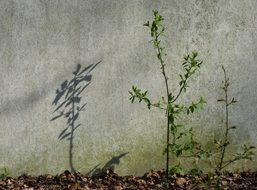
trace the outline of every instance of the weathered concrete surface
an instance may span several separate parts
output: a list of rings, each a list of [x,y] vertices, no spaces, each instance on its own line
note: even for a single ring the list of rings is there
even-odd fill
[[[195,127],[203,143],[210,144],[221,124],[222,108],[215,100],[223,95],[219,87],[223,76],[219,65],[225,64],[231,80],[230,96],[234,96],[240,101],[231,112],[231,122],[239,127],[231,136],[234,143],[233,150],[238,150],[243,141],[256,145],[257,133],[257,98],[256,93],[257,61],[257,0],[172,0],[168,1],[130,0],[72,0],[68,1],[28,0],[0,0],[0,62],[1,66],[0,113],[0,167],[7,167],[15,176],[24,172],[32,174],[61,172],[68,167],[68,141],[58,141],[58,136],[65,125],[66,120],[57,120],[50,122],[54,108],[51,104],[55,96],[55,91],[65,79],[72,79],[72,73],[79,62],[85,66],[103,60],[93,71],[91,83],[83,93],[83,102],[87,102],[86,110],[82,112],[79,120],[83,125],[75,132],[74,149],[74,165],[80,172],[87,172],[98,164],[102,166],[111,158],[125,152],[130,152],[121,159],[116,171],[121,174],[141,174],[151,169],[159,169],[164,167],[164,159],[162,155],[165,139],[164,114],[156,110],[149,112],[144,105],[130,104],[128,92],[132,84],[148,89],[152,97],[158,99],[164,90],[163,81],[151,46],[147,29],[141,24],[152,18],[152,9],[158,9],[165,18],[166,30],[167,59],[172,88],[176,88],[174,81],[178,79],[177,75],[183,55],[193,50],[199,51],[204,63],[201,71],[191,84],[191,89],[184,95],[184,100],[189,102],[202,95],[208,103],[204,111],[195,115],[196,117],[187,121],[188,125]],[[244,169],[253,166],[252,162],[242,162],[234,167]],[[257,164],[256,157],[253,162]]]

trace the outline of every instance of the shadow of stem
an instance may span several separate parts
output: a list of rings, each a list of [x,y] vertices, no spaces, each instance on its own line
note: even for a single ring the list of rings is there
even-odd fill
[[[53,121],[60,118],[64,118],[67,122],[66,121],[66,126],[60,133],[58,137],[60,141],[65,139],[69,141],[69,165],[72,172],[76,172],[73,162],[73,156],[74,150],[73,152],[74,144],[74,134],[75,130],[81,126],[81,123],[77,124],[77,121],[81,112],[85,110],[86,103],[81,103],[82,96],[81,95],[84,90],[91,84],[92,75],[90,74],[101,61],[97,62],[99,63],[89,65],[83,69],[82,68],[81,64],[78,64],[76,69],[73,73],[72,71],[73,77],[70,81],[65,80],[56,91],[56,95],[52,103],[56,108],[53,114],[59,113],[49,121]]]
[[[120,159],[128,154],[130,152],[127,152],[123,153],[117,156],[114,156],[107,162],[106,163],[102,168],[98,167],[100,164],[97,165],[86,174],[86,175],[94,177],[97,177],[106,175],[107,171],[110,170],[114,171],[115,170],[115,166],[120,164]]]

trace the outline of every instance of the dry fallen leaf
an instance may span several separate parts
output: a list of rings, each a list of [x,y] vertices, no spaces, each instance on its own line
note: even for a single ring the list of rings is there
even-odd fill
[[[181,188],[185,186],[187,181],[186,180],[185,178],[180,177],[176,179],[176,184]]]

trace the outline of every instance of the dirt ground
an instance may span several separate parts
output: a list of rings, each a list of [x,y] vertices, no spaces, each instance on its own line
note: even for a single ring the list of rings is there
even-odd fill
[[[0,181],[0,189],[3,190],[7,189],[18,190],[60,190],[87,190],[92,189],[101,190],[105,189],[116,190],[123,190],[127,189],[136,190],[159,190],[163,189],[190,190],[199,190],[206,189],[210,190],[223,189],[232,189],[230,190],[244,189],[248,190],[257,189],[257,172],[228,173],[225,175],[217,176],[209,174],[193,175],[177,175],[171,176],[166,180],[164,171],[152,171],[140,177],[134,176],[120,176],[109,170],[108,170],[100,175],[92,177],[86,176],[79,173],[71,173],[67,171],[55,176],[51,175],[34,176],[22,175],[17,178],[7,177]]]

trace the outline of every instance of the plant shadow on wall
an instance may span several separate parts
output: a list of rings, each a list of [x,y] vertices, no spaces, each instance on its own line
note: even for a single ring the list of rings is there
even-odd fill
[[[87,176],[98,177],[104,176],[111,170],[113,173],[115,169],[115,166],[120,164],[120,159],[128,154],[130,152],[126,152],[124,153],[123,153],[117,156],[113,156],[108,162],[106,162],[102,168],[98,166],[100,166],[100,164],[97,165],[86,174]]]
[[[81,112],[84,111],[86,104],[82,102],[82,92],[91,84],[92,74],[90,74],[96,67],[101,61],[97,62],[99,63],[89,65],[83,69],[81,64],[77,64],[76,70],[72,73],[73,77],[70,81],[66,80],[62,82],[61,87],[56,90],[56,95],[52,105],[56,106],[56,108],[52,114],[57,114],[49,121],[53,121],[57,119],[63,118],[67,120],[65,128],[61,131],[58,137],[59,140],[65,140],[69,141],[69,162],[70,168],[72,172],[76,172],[74,167],[73,158],[74,138],[74,134],[75,130],[79,128],[82,124],[77,121]]]

